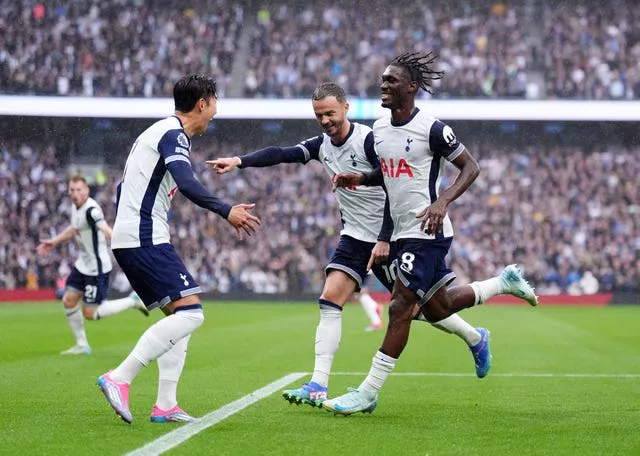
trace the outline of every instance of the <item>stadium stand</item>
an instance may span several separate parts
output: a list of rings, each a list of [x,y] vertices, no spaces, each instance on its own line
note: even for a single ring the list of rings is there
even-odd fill
[[[521,263],[539,292],[584,294],[599,291],[640,291],[640,165],[637,159],[640,150],[599,147],[589,149],[575,146],[533,147],[513,151],[501,144],[469,144],[471,150],[478,151],[483,172],[468,194],[451,208],[451,216],[458,233],[451,252],[451,263],[462,283],[484,277],[511,262]],[[223,176],[212,174],[202,163],[220,151],[229,156],[251,150],[249,145],[208,138],[206,147],[198,146],[191,158],[203,183],[230,201],[254,201],[264,225],[250,241],[239,242],[225,220],[189,204],[182,204],[177,194],[171,221],[173,239],[190,269],[206,289],[221,292],[320,292],[323,280],[323,268],[337,239],[340,227],[339,215],[326,174],[320,164],[289,165],[260,169],[249,169]],[[52,256],[38,259],[34,250],[39,238],[53,234],[68,224],[69,199],[66,195],[68,163],[61,163],[52,144],[5,142],[0,147],[0,211],[8,216],[0,218],[0,288],[25,287],[30,279],[42,287],[54,287],[56,278],[67,273],[76,252],[73,243],[57,248]],[[121,171],[115,171],[103,185],[94,186],[93,196],[101,203],[108,221],[114,221],[114,190]],[[117,287],[121,280],[116,272],[112,278]]]
[[[21,0],[0,3],[0,28],[3,32],[0,42],[0,93],[19,94],[134,97],[147,97],[171,94],[173,82],[185,72],[206,71],[218,78],[220,93],[224,95],[231,71],[237,41],[242,29],[244,7],[237,2],[194,0],[179,9],[165,5],[125,0],[108,2],[67,0],[51,4]]]
[[[120,0],[111,2],[61,0],[53,5],[26,0],[0,3],[0,94],[22,94],[133,97],[169,96],[177,75],[193,71],[209,71],[219,80],[222,96],[249,97],[307,98],[319,82],[335,79],[353,96],[370,97],[378,93],[379,75],[392,56],[409,49],[432,49],[441,55],[441,67],[448,75],[436,86],[436,98],[517,98],[640,99],[640,4],[632,0],[614,0],[615,7],[603,9],[596,0],[563,1],[537,0],[487,3],[473,0],[461,2],[406,0],[400,8],[390,8],[381,0],[358,0],[346,3],[335,0],[317,3],[276,0],[234,2],[194,0],[178,7],[167,1]]]
[[[584,0],[579,2],[554,2],[547,5],[544,12],[544,71],[547,86],[546,91],[549,98],[609,99],[636,99],[640,96],[640,6],[637,2],[616,0],[603,9],[600,2]]]

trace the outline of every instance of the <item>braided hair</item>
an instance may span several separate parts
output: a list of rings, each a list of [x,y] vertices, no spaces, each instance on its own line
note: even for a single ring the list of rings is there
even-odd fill
[[[410,75],[412,81],[417,82],[419,87],[429,93],[433,93],[431,82],[442,78],[445,72],[435,70],[431,65],[437,60],[438,55],[431,51],[426,52],[410,52],[404,53],[394,58],[389,65],[405,68]]]

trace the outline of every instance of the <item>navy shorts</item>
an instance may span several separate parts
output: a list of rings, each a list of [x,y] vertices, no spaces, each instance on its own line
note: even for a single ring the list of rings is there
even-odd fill
[[[451,245],[453,237],[438,240],[402,239],[396,241],[397,256],[395,258],[395,270],[400,281],[418,296],[418,305],[422,306],[441,288],[452,282],[456,277],[454,272],[447,267],[445,259]]]
[[[150,310],[158,307],[162,307],[181,298],[203,292],[200,287],[188,271],[172,245],[166,243],[145,247],[118,249],[113,250],[115,258],[135,291]]]
[[[106,298],[108,293],[109,283],[109,273],[105,273],[95,276],[91,276],[83,274],[74,267],[73,267],[66,281],[66,289],[82,294],[84,303],[90,305],[100,305]]]
[[[344,272],[356,281],[356,291],[360,290],[367,275],[366,268],[370,258],[371,252],[376,243],[361,241],[346,235],[341,235],[338,245],[328,265],[325,270],[326,275],[331,270],[339,270]],[[387,289],[391,290],[393,286],[393,282],[395,278],[391,269],[394,265],[390,262],[382,264],[376,264],[372,267],[372,271],[376,277],[380,280]]]

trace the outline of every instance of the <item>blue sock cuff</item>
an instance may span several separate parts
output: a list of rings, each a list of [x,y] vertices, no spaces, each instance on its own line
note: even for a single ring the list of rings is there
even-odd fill
[[[193,310],[199,309],[202,310],[202,306],[199,302],[199,304],[196,304],[184,306],[179,307],[174,310],[174,314],[180,311],[184,311]]]
[[[318,300],[320,308],[327,308],[336,309],[340,311],[344,310],[343,309],[343,308],[336,304],[330,301],[321,298]]]

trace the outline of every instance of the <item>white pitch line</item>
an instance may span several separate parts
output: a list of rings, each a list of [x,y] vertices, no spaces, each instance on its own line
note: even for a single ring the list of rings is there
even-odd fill
[[[289,374],[241,398],[207,414],[195,421],[187,424],[168,433],[134,451],[127,453],[126,456],[148,456],[161,454],[179,445],[193,436],[251,405],[307,375],[309,373],[300,372]]]
[[[595,373],[591,374],[583,373],[490,373],[487,377],[510,377],[533,378],[610,378],[614,379],[619,378],[629,378],[631,379],[640,378],[640,374],[628,373],[606,374]],[[477,377],[472,373],[452,373],[430,372],[398,372],[389,374],[392,376],[440,377]],[[334,372],[330,375],[345,376],[366,376],[367,372]]]
[[[205,415],[194,422],[189,423],[166,434],[136,450],[129,452],[124,456],[151,456],[159,455],[177,446],[202,431],[214,425],[305,376],[310,374],[306,372],[296,372],[287,375],[235,401]],[[583,373],[491,373],[491,377],[549,378],[608,378],[615,379],[619,378],[634,379],[640,378],[640,374],[631,373],[605,374],[595,373],[591,374]],[[390,374],[394,376],[417,377],[476,377],[471,373],[421,372],[399,372]],[[367,372],[335,372],[331,375],[340,376],[366,376]]]

